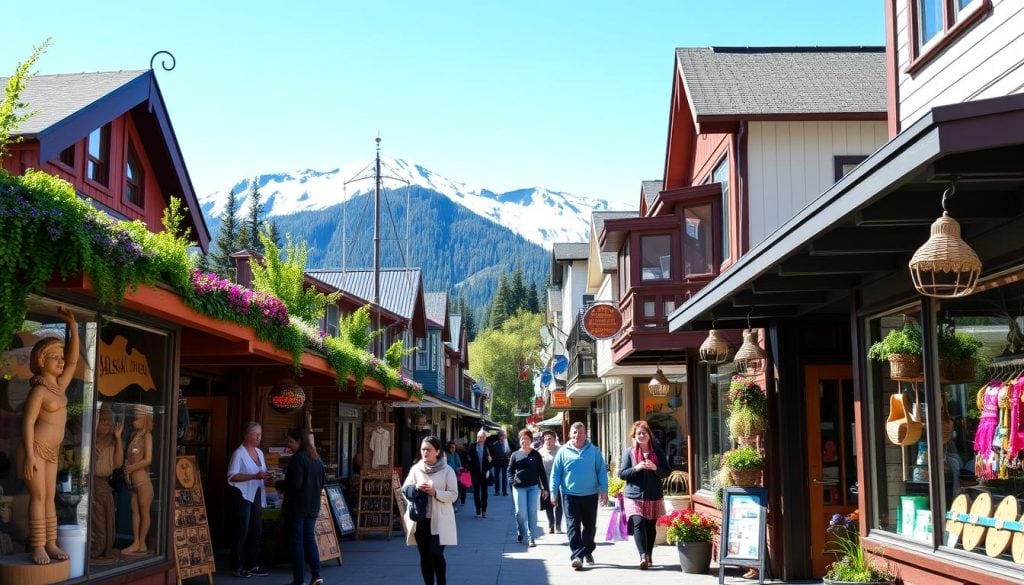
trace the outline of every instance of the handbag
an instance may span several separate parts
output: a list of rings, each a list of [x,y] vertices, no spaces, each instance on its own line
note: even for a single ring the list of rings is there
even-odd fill
[[[616,503],[613,511],[609,519],[609,524],[605,536],[606,542],[625,541],[629,539],[627,520],[624,509],[623,495],[620,492],[616,497]]]
[[[408,506],[407,513],[411,521],[418,522],[425,520],[429,503],[428,496],[425,492],[419,490],[413,485],[408,485],[403,489],[403,494],[408,502]]]
[[[469,470],[465,468],[459,469],[459,482],[461,486],[468,489],[468,488],[472,487],[472,480],[471,475]]]

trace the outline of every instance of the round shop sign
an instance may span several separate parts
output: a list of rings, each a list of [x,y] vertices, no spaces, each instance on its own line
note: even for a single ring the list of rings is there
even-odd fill
[[[297,384],[290,380],[285,381],[281,381],[274,385],[269,397],[270,405],[275,411],[282,413],[286,413],[295,411],[303,407],[306,399],[303,389]]]
[[[614,337],[622,327],[623,323],[623,318],[621,313],[618,308],[610,304],[595,304],[586,310],[583,316],[582,323],[584,328],[588,335],[595,339],[600,340],[608,339]]]

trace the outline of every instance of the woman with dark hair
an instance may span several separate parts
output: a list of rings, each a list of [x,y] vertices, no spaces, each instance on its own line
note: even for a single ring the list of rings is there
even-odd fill
[[[425,585],[446,585],[446,562],[444,556],[444,546],[457,544],[457,534],[453,503],[458,497],[458,482],[455,473],[447,463],[442,451],[442,443],[436,436],[428,436],[422,440],[420,448],[422,459],[412,466],[403,486],[414,486],[416,490],[426,493],[428,502],[425,521],[413,522],[407,513],[404,519],[407,527],[407,546],[416,545],[420,556],[421,571]]]
[[[235,450],[230,459],[227,474],[227,478],[235,519],[235,531],[232,543],[232,555],[233,575],[237,577],[266,576],[268,572],[258,565],[259,546],[262,532],[262,509],[265,505],[264,481],[267,476],[267,469],[264,454],[259,448],[262,437],[262,426],[256,422],[248,422],[242,444]]]
[[[670,471],[665,454],[656,446],[651,429],[646,421],[641,420],[634,423],[629,433],[632,445],[622,455],[619,477],[627,483],[622,491],[624,498],[624,512],[629,520],[628,531],[633,537],[641,558],[639,568],[645,570],[652,565],[652,556],[656,533],[656,519],[665,514],[661,480],[669,475]]]
[[[315,526],[321,503],[320,495],[325,481],[325,469],[313,445],[313,437],[303,428],[292,428],[287,433],[286,445],[293,453],[287,469],[284,481],[284,494],[283,515],[290,529],[291,553],[293,568],[293,576],[292,585],[305,585],[303,559],[309,564],[312,576],[309,585],[324,585],[320,573],[320,559],[315,537]]]

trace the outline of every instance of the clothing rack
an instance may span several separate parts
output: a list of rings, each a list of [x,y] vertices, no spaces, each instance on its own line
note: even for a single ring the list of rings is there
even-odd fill
[[[989,370],[1019,367],[1024,367],[1024,354],[1013,354],[1011,355],[994,357],[989,364]]]

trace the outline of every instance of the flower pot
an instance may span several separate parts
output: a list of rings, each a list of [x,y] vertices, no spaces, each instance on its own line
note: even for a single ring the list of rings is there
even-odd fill
[[[824,585],[893,585],[894,581],[883,580],[863,582],[856,582],[833,580],[825,577],[823,580]]]
[[[665,495],[663,498],[665,509],[665,513],[668,514],[677,510],[690,509],[690,495]]]
[[[701,542],[680,542],[676,543],[681,569],[683,573],[698,574],[705,574],[709,572],[711,561],[711,542],[707,541]]]
[[[760,478],[761,469],[747,470],[741,470],[729,469],[729,472],[734,486],[757,486]]]
[[[894,380],[914,380],[919,379],[922,375],[922,362],[920,356],[908,354],[891,354],[888,358],[890,366],[890,378]]]

